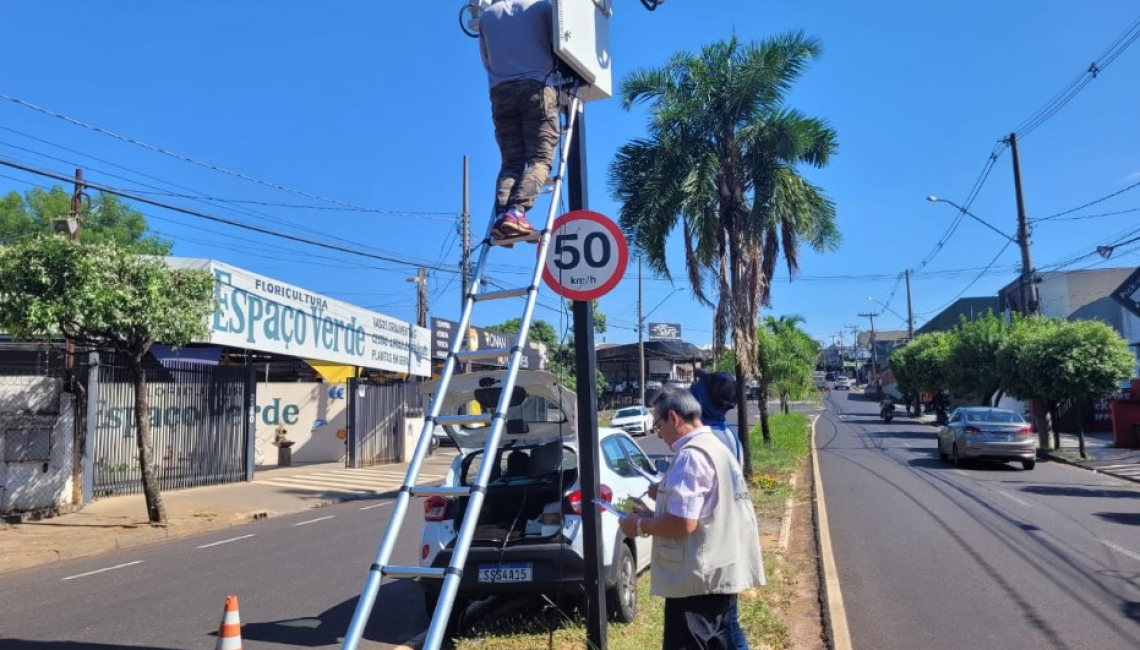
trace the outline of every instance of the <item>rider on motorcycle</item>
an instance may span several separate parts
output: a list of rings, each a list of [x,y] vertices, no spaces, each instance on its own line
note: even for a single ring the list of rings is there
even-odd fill
[[[888,413],[894,414],[895,406],[891,397],[887,396],[880,402],[880,416],[885,418]]]

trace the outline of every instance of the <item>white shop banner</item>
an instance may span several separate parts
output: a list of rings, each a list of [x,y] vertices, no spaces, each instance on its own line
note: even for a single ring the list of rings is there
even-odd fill
[[[275,280],[212,260],[185,258],[165,258],[171,267],[206,270],[213,276],[216,310],[208,320],[211,343],[419,376],[430,376],[430,330]]]

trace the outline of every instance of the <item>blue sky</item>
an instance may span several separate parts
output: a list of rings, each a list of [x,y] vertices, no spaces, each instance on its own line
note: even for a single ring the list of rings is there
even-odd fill
[[[484,232],[498,160],[477,44],[458,30],[459,0],[304,2],[50,2],[11,0],[5,3],[5,38],[0,41],[0,92],[179,154],[309,194],[378,210],[374,212],[318,210],[163,198],[196,209],[421,264],[457,268],[462,155],[471,159],[473,232]],[[1010,245],[982,275],[1006,241],[970,219],[963,220],[924,266],[955,220],[955,209],[923,200],[930,193],[963,203],[994,146],[1075,78],[1138,17],[1133,1],[1103,0],[1077,4],[1055,0],[769,3],[746,0],[669,1],[650,14],[633,0],[617,0],[611,31],[615,75],[660,64],[672,53],[736,35],[748,41],[799,28],[823,41],[825,52],[790,93],[789,104],[834,125],[840,150],[828,168],[804,172],[836,201],[844,244],[825,255],[803,251],[801,276],[790,282],[784,269],[776,279],[771,314],[801,314],[813,336],[828,340],[849,325],[867,326],[858,313],[890,307],[875,323],[882,329],[904,329],[905,291],[897,279],[905,268],[914,268],[914,308],[919,326],[958,295],[989,295],[1016,277],[1017,248]],[[1038,218],[1069,209],[1140,182],[1140,45],[1124,52],[1063,109],[1020,142],[1027,213]],[[340,206],[261,185],[146,150],[0,100],[0,155],[69,174],[81,165],[89,179],[118,187],[269,203]],[[140,205],[155,230],[176,241],[175,254],[213,258],[404,319],[414,320],[414,266],[367,260],[249,233]],[[608,193],[607,169],[618,146],[645,133],[645,114],[608,99],[588,106],[589,206],[616,219],[618,210]],[[1136,225],[1140,211],[1109,216],[1039,223],[1033,234],[1034,263],[1041,269],[1089,252]],[[678,245],[672,248],[679,281],[646,278],[647,320],[681,322],[686,340],[702,344],[711,338],[711,312],[689,298]],[[971,211],[1012,235],[1017,217],[1008,149],[994,166]],[[624,281],[600,303],[610,322],[609,342],[636,342],[636,263],[631,263]],[[430,276],[430,314],[457,318],[460,291],[455,274],[434,271]],[[523,284],[533,249],[521,246],[491,258],[492,277],[504,285]],[[1140,187],[1072,216],[1100,214],[1140,207]],[[1108,263],[1091,257],[1062,269],[1137,265],[1137,253],[1122,249]],[[0,192],[27,189],[28,174],[0,168]],[[520,313],[504,306],[477,312],[475,325],[497,323]],[[542,307],[536,315],[558,326],[570,317]],[[548,291],[541,304],[559,306]]]

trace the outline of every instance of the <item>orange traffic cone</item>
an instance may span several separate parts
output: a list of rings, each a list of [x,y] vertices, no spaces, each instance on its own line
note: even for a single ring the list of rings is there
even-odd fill
[[[229,595],[226,600],[223,618],[219,628],[215,650],[241,650],[242,644],[240,626],[240,620],[238,608],[238,599],[236,595]]]

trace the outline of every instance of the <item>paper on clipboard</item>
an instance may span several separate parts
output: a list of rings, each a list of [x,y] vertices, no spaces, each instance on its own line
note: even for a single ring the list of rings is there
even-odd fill
[[[623,518],[627,515],[616,507],[614,504],[596,497],[593,502],[599,505],[606,511],[616,515],[619,519]]]

